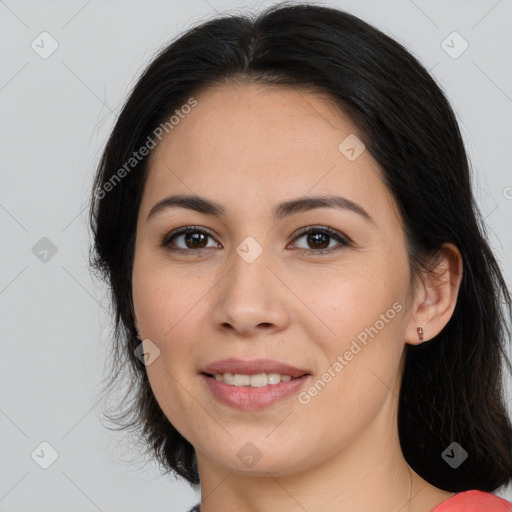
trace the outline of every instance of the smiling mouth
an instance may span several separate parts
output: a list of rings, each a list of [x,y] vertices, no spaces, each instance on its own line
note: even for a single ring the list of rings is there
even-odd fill
[[[293,377],[276,373],[262,374],[214,374],[203,372],[199,374],[214,398],[220,403],[240,410],[251,411],[261,410],[289,397],[298,392],[312,378],[311,374],[303,374],[299,376]]]
[[[212,379],[225,384],[237,387],[256,387],[254,388],[277,385],[283,382],[288,382],[302,378],[309,374],[304,374],[300,376],[293,377],[289,375],[272,372],[267,373],[250,374],[217,373],[219,374],[202,373],[211,379]]]

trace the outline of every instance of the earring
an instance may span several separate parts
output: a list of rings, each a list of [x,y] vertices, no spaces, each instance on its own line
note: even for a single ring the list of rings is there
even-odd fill
[[[140,332],[137,332],[137,339],[141,340],[142,342],[142,337]]]
[[[423,329],[422,327],[418,327],[417,330],[419,338],[419,341],[422,342],[423,342]]]

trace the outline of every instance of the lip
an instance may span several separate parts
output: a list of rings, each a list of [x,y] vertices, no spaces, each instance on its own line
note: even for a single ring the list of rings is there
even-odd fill
[[[229,358],[211,363],[200,371],[201,373],[214,375],[217,374],[229,373],[236,374],[253,375],[261,373],[278,373],[282,375],[288,375],[293,378],[297,378],[310,373],[306,370],[300,369],[283,362],[271,359],[263,359],[243,360],[235,358]]]
[[[243,410],[256,410],[268,407],[278,401],[286,398],[295,393],[311,379],[311,374],[306,370],[300,369],[280,361],[269,359],[262,359],[244,360],[231,358],[213,362],[201,370],[201,377],[215,398],[226,405]],[[217,381],[212,375],[226,373],[252,375],[263,373],[277,373],[291,376],[292,380],[260,387],[242,386],[236,386]]]
[[[311,375],[304,375],[286,382],[281,382],[277,384],[260,387],[242,386],[236,386],[217,381],[216,379],[205,374],[200,374],[201,377],[215,398],[226,405],[243,410],[259,410],[268,407],[278,401],[286,398],[295,393],[311,379]]]

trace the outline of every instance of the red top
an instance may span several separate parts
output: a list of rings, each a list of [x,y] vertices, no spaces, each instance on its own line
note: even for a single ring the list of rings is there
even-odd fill
[[[432,510],[432,512],[512,512],[512,503],[491,493],[474,490],[470,490],[457,493],[446,500]]]
[[[512,504],[508,501],[501,498],[491,493],[484,492],[477,490],[470,490],[457,493],[446,500],[432,510],[432,512],[512,512]],[[199,503],[187,512],[200,512],[200,503]]]

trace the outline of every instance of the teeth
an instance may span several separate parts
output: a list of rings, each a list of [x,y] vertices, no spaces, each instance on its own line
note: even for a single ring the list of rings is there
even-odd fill
[[[292,377],[288,375],[283,375],[276,373],[263,373],[252,375],[248,375],[225,373],[223,374],[215,374],[214,377],[217,381],[236,386],[240,386],[263,387],[263,386],[279,384],[281,382],[291,381]]]

